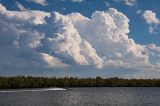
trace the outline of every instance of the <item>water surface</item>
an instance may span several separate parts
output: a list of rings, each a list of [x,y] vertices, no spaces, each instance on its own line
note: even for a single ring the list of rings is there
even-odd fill
[[[0,106],[159,106],[160,104],[160,88],[152,87],[148,88],[138,87],[134,87],[130,88],[126,87],[106,87],[104,88],[70,88],[70,90],[59,90],[33,91],[35,90],[30,91],[12,92],[0,92]]]

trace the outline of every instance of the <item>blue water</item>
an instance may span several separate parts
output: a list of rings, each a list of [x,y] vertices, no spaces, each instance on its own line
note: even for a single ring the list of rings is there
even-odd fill
[[[13,90],[17,92],[0,92],[0,106],[160,106],[160,88],[153,87],[147,88],[134,87],[130,88],[126,87],[105,87],[103,88],[70,88],[70,90],[40,90],[36,91],[35,89],[30,91],[31,90],[21,90],[21,92],[18,92],[20,90]]]

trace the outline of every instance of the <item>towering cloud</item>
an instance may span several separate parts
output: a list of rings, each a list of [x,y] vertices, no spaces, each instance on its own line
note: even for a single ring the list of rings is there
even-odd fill
[[[51,51],[58,55],[62,56],[66,59],[69,59],[73,61],[78,64],[83,65],[88,65],[92,64],[97,66],[95,67],[102,68],[103,66],[103,60],[96,54],[96,50],[84,39],[82,39],[77,30],[72,23],[72,22],[68,16],[65,16],[60,14],[56,12],[54,12],[52,17],[53,19],[52,21],[55,25],[52,26],[57,26],[58,30],[51,36],[46,39],[46,43],[45,43],[49,49],[49,51]]]
[[[140,63],[144,63],[144,64],[148,62],[148,56],[143,53],[144,51],[144,47],[135,43],[133,40],[134,39],[129,39],[127,33],[129,33],[129,27],[128,23],[129,21],[127,17],[121,13],[116,10],[112,8],[111,7],[108,11],[102,12],[97,11],[93,13],[91,19],[89,19],[79,14],[72,14],[68,15],[77,29],[81,36],[91,43],[91,44],[97,51],[97,52],[99,56],[107,58],[106,61],[106,62],[109,60],[119,61],[123,61],[124,63],[137,64],[137,59],[140,65]]]

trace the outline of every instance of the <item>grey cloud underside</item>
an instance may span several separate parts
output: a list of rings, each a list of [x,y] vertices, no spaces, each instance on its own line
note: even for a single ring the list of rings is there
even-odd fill
[[[159,73],[160,61],[159,57],[160,50],[157,46],[153,44],[145,45],[136,44],[133,39],[128,38],[129,28],[129,19],[122,13],[113,8],[106,11],[95,11],[90,18],[85,17],[79,13],[72,13],[67,15],[63,15],[57,12],[51,13],[40,11],[31,10],[17,11],[11,11],[7,10],[3,5],[0,5],[0,60],[0,68],[10,67],[11,68],[21,69],[28,68],[47,69],[75,67],[75,66],[82,67],[88,66],[93,68],[93,66],[95,70],[107,70],[108,67],[126,68],[128,69],[139,70],[134,73],[132,77],[155,77],[153,73]]]

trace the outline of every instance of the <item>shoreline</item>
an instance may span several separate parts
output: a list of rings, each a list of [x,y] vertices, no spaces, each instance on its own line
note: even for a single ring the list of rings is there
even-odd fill
[[[29,88],[33,89],[44,88],[42,89],[49,88],[66,88],[64,89],[75,87],[111,87],[160,87],[160,79],[131,79],[113,78],[103,78],[99,77],[93,78],[86,78],[68,77],[59,78],[53,77],[49,77],[51,78],[45,77],[41,77],[23,76],[18,76],[14,77],[0,77],[0,90],[3,89],[29,89]]]

